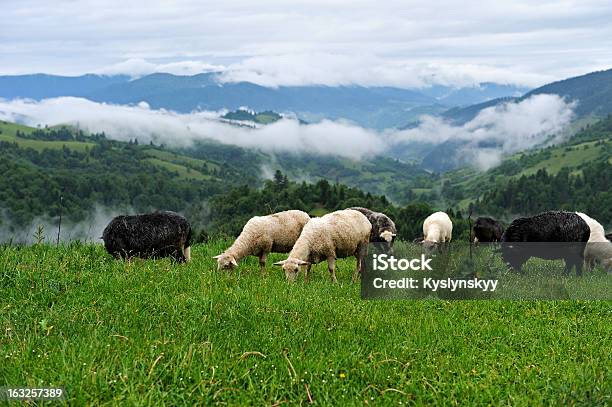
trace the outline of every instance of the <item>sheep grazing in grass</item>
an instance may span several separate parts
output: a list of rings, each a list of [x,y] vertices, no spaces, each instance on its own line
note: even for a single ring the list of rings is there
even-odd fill
[[[394,240],[397,235],[397,230],[394,222],[385,214],[380,212],[376,212],[366,208],[360,207],[351,207],[350,209],[358,211],[365,215],[371,223],[372,228],[369,242],[380,242],[386,245],[387,250],[391,249]]]
[[[599,222],[585,214],[584,213],[576,212],[587,224],[589,226],[590,232],[589,238],[584,251],[584,263],[587,269],[592,269],[595,264],[601,264],[608,272],[612,272],[612,244],[605,234],[604,228]]]
[[[481,242],[489,243],[492,242],[500,242],[504,230],[502,225],[497,221],[489,217],[478,217],[475,222],[473,226],[474,238],[474,243]]]
[[[363,270],[372,225],[365,215],[358,211],[350,209],[346,209],[330,213],[319,218],[313,218],[307,223],[286,260],[280,261],[273,264],[282,266],[288,281],[294,282],[297,278],[301,266],[307,266],[305,273],[305,280],[307,280],[311,265],[327,260],[329,270],[332,280],[336,283],[335,264],[336,259],[354,256],[357,260],[357,267],[353,277],[354,281]]]
[[[236,267],[240,259],[250,255],[259,257],[260,272],[265,270],[266,257],[270,252],[287,253],[291,250],[301,233],[303,228],[310,219],[308,214],[299,210],[289,210],[269,215],[252,217],[245,225],[241,233],[232,245],[221,254],[213,257],[217,260],[218,269],[230,270]]]
[[[515,269],[520,271],[523,265],[529,258],[534,257],[552,260],[565,259],[565,269],[567,274],[575,265],[577,275],[581,275],[583,255],[585,247],[590,235],[590,229],[588,225],[580,216],[573,212],[549,211],[530,217],[515,219],[508,227],[502,237],[501,251],[503,260]]]
[[[435,212],[426,218],[423,223],[423,239],[421,243],[424,249],[430,251],[435,249],[444,243],[452,241],[452,230],[453,226],[450,217],[444,212]]]
[[[190,261],[191,227],[188,221],[182,216],[173,212],[166,211],[128,216],[116,216],[104,229],[102,238],[107,252],[118,258],[129,258],[133,257],[152,258],[170,257],[179,262]]]

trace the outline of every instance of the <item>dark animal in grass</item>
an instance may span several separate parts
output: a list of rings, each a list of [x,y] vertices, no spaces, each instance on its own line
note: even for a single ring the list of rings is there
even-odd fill
[[[474,223],[473,227],[475,242],[482,242],[487,243],[494,242],[498,242],[501,240],[504,230],[502,225],[497,221],[489,217],[478,217]]]
[[[176,213],[167,211],[159,211],[154,213],[115,217],[105,228],[102,237],[107,251],[115,257],[124,259],[133,257],[152,258],[172,257],[177,262],[190,261],[191,227],[188,221],[182,216]]]
[[[529,258],[534,257],[545,259],[563,259],[565,263],[565,272],[569,273],[572,267],[576,267],[576,275],[582,275],[583,253],[590,234],[590,228],[580,216],[573,212],[549,211],[530,217],[515,219],[508,227],[501,238],[501,251],[503,260],[515,269],[520,271],[523,265]]]
[[[380,212],[376,212],[364,207],[351,207],[351,209],[361,212],[368,219],[372,226],[370,237],[370,242],[382,243],[383,247],[389,252],[397,235],[397,230],[394,221],[385,214]]]

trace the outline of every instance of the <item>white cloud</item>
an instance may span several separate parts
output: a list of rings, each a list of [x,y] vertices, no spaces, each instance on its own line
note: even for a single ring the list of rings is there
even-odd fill
[[[418,142],[438,144],[448,141],[463,141],[467,143],[462,147],[463,158],[482,169],[487,169],[499,164],[503,156],[550,142],[556,141],[560,133],[571,121],[573,114],[573,105],[557,95],[539,94],[517,103],[507,103],[484,109],[472,120],[460,126],[452,125],[442,119],[428,116],[423,118],[419,127],[398,132],[391,135],[392,143],[407,143]]]
[[[60,241],[64,242],[69,241],[78,240],[99,243],[101,242],[100,238],[105,227],[115,216],[128,213],[134,213],[133,209],[127,207],[119,208],[110,208],[97,205],[89,213],[86,220],[79,222],[71,222],[64,219],[61,226]],[[0,213],[7,222],[0,224],[0,242],[11,241],[15,243],[37,243],[35,236],[40,227],[42,233],[41,238],[45,239],[40,243],[55,243],[57,238],[59,219],[46,216],[37,217],[27,226],[18,228],[10,224],[10,218],[4,214],[5,210],[0,210]]]
[[[220,82],[237,82],[244,81],[256,83],[263,86],[292,86],[315,85],[338,86],[342,85],[391,86],[406,88],[418,88],[438,84],[453,86],[471,86],[484,82],[493,82],[503,84],[517,84],[532,86],[549,81],[553,78],[545,75],[518,71],[514,69],[483,65],[418,62],[409,60],[387,59],[369,55],[357,55],[314,53],[291,54],[251,57],[225,67],[219,77]]]
[[[151,110],[147,104],[141,103],[135,106],[124,106],[92,102],[86,99],[70,97],[62,97],[43,100],[39,102],[27,100],[0,101],[0,118],[9,121],[18,121],[31,125],[78,124],[80,128],[94,132],[105,132],[110,138],[126,141],[136,138],[142,143],[152,141],[180,147],[190,146],[194,141],[208,139],[249,148],[254,148],[269,152],[288,152],[343,156],[357,159],[367,155],[375,155],[384,151],[385,145],[377,133],[345,122],[324,120],[318,123],[309,125],[300,125],[298,121],[293,119],[284,119],[272,124],[256,129],[228,125],[217,120],[218,112],[196,112],[188,114],[180,114],[165,110]]]
[[[160,64],[151,63],[141,58],[132,58],[122,62],[101,68],[93,71],[93,73],[108,75],[124,74],[136,77],[143,76],[154,73],[169,73],[177,75],[192,75],[209,72],[220,72],[226,68],[221,65],[216,65],[210,64],[200,61],[188,60],[170,63]]]
[[[320,53],[314,52],[249,57],[230,64],[211,64],[203,61],[189,60],[171,63],[153,63],[141,58],[134,58],[94,70],[93,73],[109,75],[124,74],[135,78],[158,72],[169,73],[177,75],[192,75],[211,72],[219,73],[217,79],[220,83],[235,82],[249,82],[268,87],[321,85],[328,86],[348,86],[352,85],[373,86],[391,86],[403,88],[420,88],[436,84],[461,87],[474,86],[483,82],[494,82],[500,84],[516,84],[533,87],[554,80],[553,76],[522,71],[517,68],[506,68],[487,65],[438,63],[383,58],[372,55],[356,55]]]
[[[387,153],[397,145],[417,143],[439,144],[455,140],[464,142],[460,152],[463,158],[482,169],[490,168],[498,164],[503,156],[553,141],[551,137],[559,134],[571,121],[573,106],[556,95],[536,95],[517,103],[508,103],[484,109],[472,120],[460,126],[454,126],[437,117],[424,116],[419,127],[401,131],[388,130],[380,133],[345,122],[325,120],[315,124],[301,125],[294,119],[283,119],[273,124],[254,129],[234,126],[218,121],[218,112],[195,112],[188,114],[180,114],[162,109],[153,111],[146,103],[130,106],[103,104],[79,98],[67,97],[48,99],[39,102],[24,100],[0,101],[0,119],[23,122],[30,125],[55,125],[65,123],[78,124],[80,128],[94,132],[105,132],[109,138],[126,141],[136,138],[142,143],[152,141],[178,147],[190,146],[194,141],[207,139],[268,152],[310,153],[324,155],[336,155],[355,159]]]

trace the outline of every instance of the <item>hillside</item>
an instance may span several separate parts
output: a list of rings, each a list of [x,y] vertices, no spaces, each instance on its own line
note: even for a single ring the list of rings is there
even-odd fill
[[[522,97],[509,98],[505,97],[464,107],[451,108],[441,116],[457,124],[462,124],[473,119],[482,109],[503,103],[512,102],[518,102],[538,94],[553,94],[558,95],[569,101],[575,102],[574,111],[577,119],[589,116],[604,117],[612,112],[612,69],[609,69],[550,83],[525,93]]]
[[[564,206],[568,209],[583,210],[592,214],[612,228],[612,195],[609,190],[612,183],[612,114],[595,123],[587,125],[568,141],[562,144],[536,150],[519,153],[507,158],[500,166],[484,172],[469,168],[464,168],[443,174],[433,188],[421,190],[420,198],[430,202],[436,202],[440,205],[456,205],[465,211],[470,204],[475,205],[475,211],[503,217],[508,219],[517,214],[535,213],[550,209],[558,209]]]
[[[198,226],[208,228],[207,233],[235,234],[241,221],[263,210],[267,212],[281,208],[298,207],[318,215],[337,208],[367,202],[402,219],[407,228],[401,232],[408,238],[419,234],[418,229],[410,219],[415,214],[429,211],[433,208],[460,210],[465,214],[470,206],[477,213],[510,219],[515,215],[562,208],[585,211],[612,228],[612,199],[609,186],[612,182],[612,117],[587,125],[566,143],[510,156],[498,167],[485,172],[465,168],[439,175],[427,173],[414,165],[384,157],[358,161],[332,156],[282,154],[273,155],[214,142],[201,141],[188,148],[174,150],[164,146],[141,145],[135,140],[127,143],[109,140],[104,134],[87,134],[69,127],[37,129],[0,121],[0,171],[7,175],[0,180],[0,198],[4,224],[0,229],[14,231],[37,220],[56,219],[60,213],[59,195],[64,196],[62,209],[68,222],[91,221],[93,211],[101,207],[123,212],[140,212],[161,208],[187,213]],[[291,183],[290,193],[283,192],[263,181],[267,179],[277,180],[279,175],[302,183]],[[224,205],[237,202],[236,187],[247,199],[238,213],[228,212]],[[324,190],[333,186],[335,199],[329,200]],[[256,192],[267,184],[263,192]],[[383,194],[385,201],[377,201]]]
[[[442,113],[440,116],[455,125],[463,125],[476,117],[481,110],[504,103],[513,102],[518,100],[518,98],[512,97],[504,97],[502,98],[498,98],[484,102],[463,107],[458,107],[452,108]]]
[[[239,109],[234,111],[229,112],[220,117],[230,122],[234,122],[239,123],[244,122],[264,125],[273,123],[281,119],[283,117],[281,115],[273,111],[255,112],[243,109]]]
[[[594,72],[588,74],[551,83],[535,89],[525,94],[522,99],[538,94],[555,94],[577,103],[574,111],[580,117],[591,115],[602,117],[612,113],[612,69]]]
[[[239,185],[261,186],[264,179],[270,177],[277,169],[287,173],[291,179],[307,180],[313,183],[322,180],[355,186],[375,194],[385,194],[405,203],[410,200],[412,188],[429,182],[426,173],[411,165],[380,157],[370,161],[356,161],[334,157],[282,154],[274,156],[214,142],[201,141],[188,148],[173,150],[163,146],[141,145],[135,140],[128,143],[110,140],[103,134],[87,134],[73,128],[61,126],[50,128],[38,129],[0,121],[0,171],[7,175],[0,180],[0,209],[3,213],[0,229],[9,234],[35,221],[43,223],[58,217],[61,209],[67,222],[92,222],[93,211],[100,207],[119,212],[142,212],[161,208],[188,213],[197,225],[211,222],[205,203],[212,197],[222,194]],[[303,196],[302,201],[308,203],[307,210],[323,209],[328,210],[336,208]],[[344,197],[339,202],[350,198],[352,189],[342,185]],[[60,195],[64,198],[60,208]]]
[[[100,207],[126,211],[146,211],[157,208],[184,211],[190,203],[203,200],[212,195],[221,192],[224,185],[219,176],[224,173],[217,162],[211,161],[188,159],[152,146],[139,146],[133,143],[120,143],[107,140],[102,134],[86,135],[65,128],[40,130],[0,123],[0,172],[4,174],[0,181],[0,200],[3,214],[0,224],[4,234],[10,235],[37,219],[42,225],[49,219],[55,219],[62,212],[67,223],[94,222],[92,215],[95,209]]]

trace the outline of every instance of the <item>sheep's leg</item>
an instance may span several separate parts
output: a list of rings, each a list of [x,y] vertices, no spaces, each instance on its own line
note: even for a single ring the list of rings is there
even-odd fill
[[[337,280],[335,272],[335,263],[336,259],[334,257],[330,257],[327,259],[328,265],[328,269],[329,271],[333,282],[335,283],[338,281]]]
[[[309,277],[309,273],[311,269],[312,265],[313,264],[308,264],[305,269],[304,272],[304,281],[307,282]]]
[[[367,244],[361,244],[357,249],[357,266],[352,278],[352,282],[356,282],[359,276],[363,275],[364,271],[365,258],[367,254]]]
[[[360,255],[358,255],[357,258],[357,263],[355,271],[353,274],[352,278],[352,282],[356,282],[358,278],[358,277],[362,272],[361,267],[362,269],[362,260]]]
[[[186,258],[184,254],[182,249],[176,249],[171,256],[174,260],[175,262],[180,263],[184,263],[186,260]]]
[[[565,264],[564,271],[564,276],[569,277],[570,274],[574,265],[573,261],[568,258],[565,258],[564,260]]]
[[[265,269],[266,263],[267,253],[263,252],[259,255],[259,259],[260,273],[263,275],[265,275]]]
[[[576,276],[578,277],[582,276],[582,270],[583,262],[580,260],[579,260],[575,262],[574,265],[576,269]]]
[[[191,260],[191,248],[192,247],[188,246],[183,249],[183,254],[187,262],[190,262]]]

